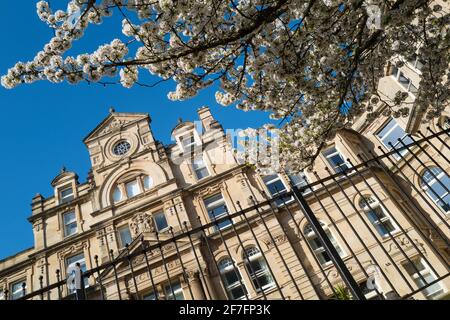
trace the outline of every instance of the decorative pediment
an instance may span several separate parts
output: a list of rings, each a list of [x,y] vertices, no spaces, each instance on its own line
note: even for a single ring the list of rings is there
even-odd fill
[[[146,113],[120,113],[112,112],[93,130],[82,140],[86,143],[98,137],[114,132],[120,131],[124,127],[136,122],[147,119],[150,121],[150,116]]]

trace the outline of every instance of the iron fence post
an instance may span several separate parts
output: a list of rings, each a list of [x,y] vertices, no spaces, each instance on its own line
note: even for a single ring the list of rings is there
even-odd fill
[[[310,207],[306,201],[298,188],[291,183],[291,188],[292,188],[294,197],[298,203],[311,227],[321,242],[323,243],[325,251],[326,251],[347,287],[350,291],[353,297],[357,300],[366,300],[364,295],[358,284],[353,277],[348,269],[334,246],[329,239],[321,225],[319,221],[315,216]]]

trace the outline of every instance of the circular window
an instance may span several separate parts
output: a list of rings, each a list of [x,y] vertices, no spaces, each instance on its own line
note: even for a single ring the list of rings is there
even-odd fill
[[[124,155],[129,152],[130,148],[131,150],[131,145],[128,141],[122,140],[115,144],[113,148],[113,152],[116,156],[120,156]]]

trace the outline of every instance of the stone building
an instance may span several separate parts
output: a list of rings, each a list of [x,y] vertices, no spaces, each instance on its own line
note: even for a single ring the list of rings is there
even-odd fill
[[[199,123],[182,121],[172,130],[173,144],[165,146],[152,135],[149,114],[112,112],[83,140],[89,152],[92,168],[85,183],[80,183],[76,173],[63,170],[51,182],[55,195],[45,198],[38,193],[33,199],[30,220],[34,234],[34,246],[0,261],[0,298],[16,299],[67,278],[67,270],[78,262],[83,270],[90,270],[100,265],[106,266],[85,279],[87,298],[126,299],[325,299],[333,296],[333,289],[342,282],[332,261],[291,195],[266,203],[272,196],[281,195],[291,189],[291,183],[301,188],[304,197],[356,281],[361,284],[367,297],[390,298],[402,297],[439,278],[443,279],[412,295],[416,299],[435,299],[446,295],[450,287],[449,264],[450,165],[448,161],[450,136],[444,133],[434,140],[368,164],[338,177],[345,170],[392,149],[389,143],[398,144],[398,137],[406,144],[413,142],[406,132],[413,133],[416,141],[430,128],[435,133],[449,127],[449,110],[436,122],[424,123],[422,114],[413,108],[408,119],[382,116],[371,122],[362,117],[355,122],[352,129],[342,130],[324,149],[311,168],[295,176],[284,174],[261,176],[250,167],[237,162],[225,131],[206,106],[198,109]],[[405,89],[413,100],[420,72],[420,61],[411,61],[403,68],[388,67],[386,76],[380,83],[388,96]],[[73,291],[64,285],[31,298],[36,299],[74,298]],[[376,291],[367,285],[368,278],[376,279]],[[107,264],[130,254],[134,256],[114,264]],[[148,247],[153,248],[144,255],[138,253]],[[187,230],[198,230],[188,236]]]

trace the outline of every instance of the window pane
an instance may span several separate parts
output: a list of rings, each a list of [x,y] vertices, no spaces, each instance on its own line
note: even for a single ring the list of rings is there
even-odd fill
[[[202,157],[201,156],[194,159],[194,160],[192,165],[197,178],[199,180],[208,176],[209,174],[209,173]]]
[[[413,142],[412,140],[406,133],[398,124],[395,119],[391,119],[389,122],[377,135],[389,151],[393,148],[390,146],[390,142],[396,148],[402,147],[404,145],[397,140],[401,139],[404,144],[409,144]],[[402,155],[406,154],[409,151],[406,149],[404,149],[399,152]],[[395,159],[400,159],[400,156],[398,154],[394,154]]]
[[[156,300],[156,294],[153,292],[143,295],[143,300]]]
[[[223,279],[225,287],[231,299],[242,299],[246,294],[246,289],[241,285],[242,281],[242,278],[239,271],[238,267],[234,265],[230,258],[225,258],[219,262],[219,269]]]
[[[269,175],[263,177],[263,180],[271,195],[271,196],[275,197],[279,195],[283,194],[287,192],[287,190],[284,184],[278,175]],[[279,206],[289,201],[291,201],[292,197],[283,197],[285,198],[280,198],[275,201],[276,205]]]
[[[183,289],[182,291],[181,284],[178,282],[172,282],[170,287],[170,284],[166,285],[165,289],[166,297],[167,300],[184,300]],[[173,295],[175,292],[175,296]]]
[[[26,295],[26,285],[25,281],[22,281],[14,283],[11,285],[11,289],[10,298],[13,300],[15,300],[20,298],[25,295]],[[24,291],[23,284],[24,282],[25,284],[25,289]]]
[[[69,236],[74,234],[77,233],[77,224],[76,219],[75,212],[68,212],[63,215],[64,229],[64,236]]]
[[[349,168],[349,167],[342,156],[337,150],[334,146],[323,153],[323,154],[332,167],[336,173],[339,173]]]
[[[322,242],[320,240],[316,235],[309,224],[304,227],[304,234],[306,235],[308,242],[315,253],[317,257],[321,264],[324,264],[332,260],[326,252]],[[340,256],[343,257],[344,253],[331,233],[329,229],[325,229],[325,225],[321,221],[321,224],[324,228],[326,234]]]
[[[153,187],[153,180],[149,175],[148,177],[147,175],[143,177],[143,180],[144,188],[147,190]]]
[[[384,139],[383,138],[388,132],[390,130],[395,126],[397,126],[397,124],[395,120],[393,119],[391,119],[383,128],[377,135],[380,139]]]
[[[208,212],[208,214],[212,221],[223,217],[227,215],[226,209],[227,211],[226,206],[221,194],[219,194],[205,199],[204,202],[206,208]],[[225,220],[219,223],[218,224],[218,228],[222,229],[231,225],[231,220],[227,219],[225,219]]]
[[[400,72],[398,80],[401,85],[407,89],[408,89],[408,84],[409,86],[410,80],[402,73],[404,72]]]
[[[118,187],[117,186],[114,190],[113,195],[113,200],[115,203],[121,201],[122,199],[122,193]]]
[[[62,190],[60,194],[62,204],[63,203],[69,202],[74,199],[73,195],[73,191],[72,188],[69,188]]]
[[[195,144],[195,140],[193,135],[190,135],[186,136],[181,139],[182,147],[185,152],[192,152],[194,148]]]
[[[130,244],[132,241],[131,233],[129,227],[127,226],[120,228],[119,231],[120,242],[121,248],[125,247],[127,245],[125,244]]]
[[[164,213],[158,213],[154,215],[154,219],[156,227],[158,231],[161,231],[167,228],[168,226],[168,224]]]
[[[82,272],[83,272],[87,271],[85,258],[83,253],[80,253],[80,254],[67,258],[66,261],[67,268],[74,266],[76,266],[77,263],[80,263],[80,268]],[[85,288],[86,287],[88,287],[88,278],[86,277],[83,278]],[[75,291],[71,291],[72,294]]]
[[[133,197],[139,194],[140,193],[140,189],[137,181],[135,180],[132,181],[127,183],[126,186],[127,194],[129,198]]]

